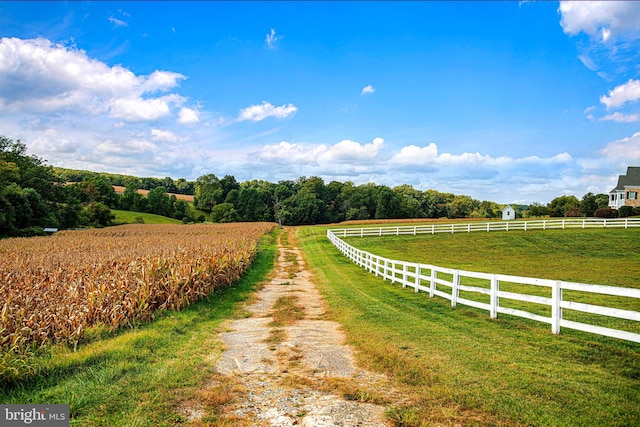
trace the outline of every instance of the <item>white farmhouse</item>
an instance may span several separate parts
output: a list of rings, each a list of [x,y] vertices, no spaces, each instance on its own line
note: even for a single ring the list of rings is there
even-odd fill
[[[510,205],[508,205],[503,209],[502,214],[502,220],[513,220],[516,218],[516,214],[515,209]]]
[[[639,195],[640,191],[640,167],[636,167],[628,166],[626,175],[619,175],[617,186],[609,192],[609,207],[613,209],[618,209],[623,206],[640,206],[640,199]]]

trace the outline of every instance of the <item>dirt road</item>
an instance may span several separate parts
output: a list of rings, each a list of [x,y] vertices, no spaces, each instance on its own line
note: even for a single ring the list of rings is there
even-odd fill
[[[221,358],[213,362],[217,373],[208,393],[204,391],[201,395],[209,395],[201,404],[194,407],[189,415],[194,424],[203,424],[202,416],[206,411],[204,405],[213,404],[218,406],[217,419],[224,425],[267,426],[368,426],[391,426],[384,414],[385,404],[393,400],[393,391],[385,377],[362,370],[355,365],[353,350],[345,344],[345,336],[339,324],[325,318],[326,307],[324,300],[314,284],[312,275],[306,268],[300,249],[295,246],[294,230],[286,230],[278,241],[279,255],[273,278],[261,288],[244,309],[245,318],[232,320],[225,324],[219,335],[226,347]]]

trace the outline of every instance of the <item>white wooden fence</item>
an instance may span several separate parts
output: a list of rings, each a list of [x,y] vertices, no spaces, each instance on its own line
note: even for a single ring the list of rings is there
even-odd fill
[[[489,311],[492,318],[497,318],[499,313],[522,317],[550,324],[553,334],[559,334],[561,327],[583,331],[640,343],[640,334],[632,332],[563,319],[563,309],[640,322],[640,312],[589,304],[563,299],[563,290],[567,290],[640,299],[640,289],[567,282],[563,281],[467,271],[385,258],[353,247],[337,237],[407,235],[484,231],[539,230],[577,228],[623,228],[640,227],[640,218],[627,219],[587,219],[571,220],[567,219],[532,221],[438,224],[386,227],[329,229],[326,236],[342,253],[355,263],[385,280],[401,283],[403,287],[412,287],[417,291],[429,292],[430,297],[439,296],[450,300],[453,308],[457,303]],[[530,285],[551,289],[551,297],[510,292],[499,289],[501,283]],[[538,304],[552,308],[549,316],[500,305],[501,299]],[[460,291],[484,295],[490,302],[482,302],[460,296]],[[436,288],[438,284],[450,289],[450,293]],[[471,279],[474,285],[462,283]]]

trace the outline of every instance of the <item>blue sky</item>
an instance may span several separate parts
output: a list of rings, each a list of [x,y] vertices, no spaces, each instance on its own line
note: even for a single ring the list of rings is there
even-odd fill
[[[404,184],[504,203],[548,202],[559,195],[609,191],[628,166],[640,166],[640,2],[144,2],[0,2],[0,134],[25,142],[30,152],[57,166],[137,175],[194,179],[203,174],[234,175],[238,181],[261,179],[275,181],[315,175],[330,180],[397,185]]]

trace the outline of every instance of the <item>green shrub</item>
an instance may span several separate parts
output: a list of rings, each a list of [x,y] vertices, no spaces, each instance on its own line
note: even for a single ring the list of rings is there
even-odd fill
[[[618,211],[614,209],[608,208],[600,208],[595,210],[594,216],[600,218],[617,218],[618,216]]]
[[[635,209],[631,206],[623,206],[619,208],[618,213],[620,218],[624,218],[633,215],[633,210]]]
[[[572,208],[568,210],[567,210],[565,214],[565,217],[583,217],[583,214],[579,208]]]

